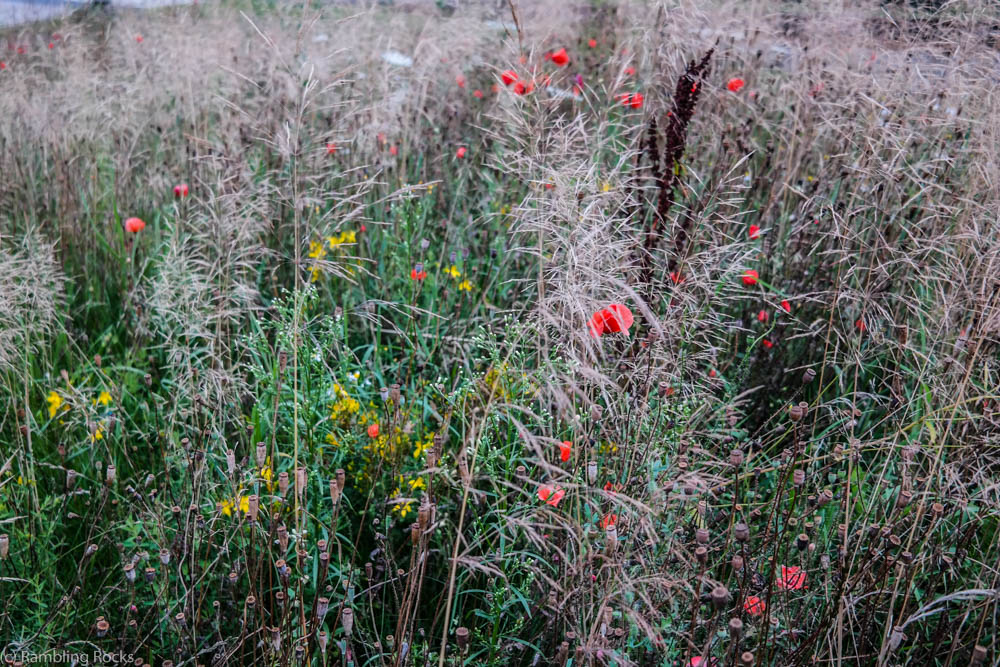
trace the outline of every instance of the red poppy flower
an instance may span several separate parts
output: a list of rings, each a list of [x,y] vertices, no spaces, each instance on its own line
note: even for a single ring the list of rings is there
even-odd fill
[[[749,269],[743,274],[742,279],[744,285],[748,286],[752,286],[756,284],[759,277],[757,270]]]
[[[459,147],[456,152],[456,157],[459,158],[464,158],[466,154],[466,147],[462,146],[464,147]]]
[[[6,63],[5,63],[2,61],[0,61],[0,70],[2,70],[6,69]]]
[[[671,280],[674,284],[678,284],[683,283],[685,279],[680,272],[670,272],[669,276]]]
[[[554,184],[550,183],[545,183],[545,188],[549,190],[553,189],[555,187]]]
[[[130,217],[125,222],[125,227],[126,231],[132,233],[136,233],[142,231],[146,225],[144,221],[139,218],[135,217]]]
[[[420,281],[424,280],[427,276],[427,272],[421,268],[421,270],[414,268],[411,272],[411,279],[415,280]]]
[[[556,507],[565,495],[565,490],[560,487],[554,487],[547,485],[543,485],[539,487],[537,494],[540,500],[554,507]]]
[[[552,53],[551,59],[554,64],[560,67],[565,66],[569,61],[569,57],[567,53],[565,48],[561,48],[560,50]]]
[[[727,85],[727,89],[732,92],[737,92],[744,87],[745,83],[741,78],[734,77],[728,81]]]
[[[633,314],[627,307],[621,304],[611,304],[608,308],[602,309],[595,313],[587,324],[592,336],[599,337],[606,333],[612,333],[627,332],[634,322]]]
[[[773,342],[767,339],[762,340],[762,345],[767,349],[771,349],[773,346]]]
[[[189,193],[189,188],[187,184],[184,183],[174,186],[173,191],[175,198],[180,198],[187,197]]]
[[[589,40],[588,45],[591,48],[596,48],[597,44],[597,40],[593,38]]]
[[[601,529],[607,529],[608,526],[616,525],[618,518],[617,514],[609,513],[604,516],[601,520],[599,524]]]
[[[336,144],[332,142],[327,142],[326,145],[326,150],[328,155],[331,155],[335,153],[337,149]]]
[[[859,332],[865,332],[866,328],[866,324],[862,318],[856,319],[855,326]]]
[[[457,75],[455,81],[456,79],[456,83],[459,88],[464,88],[466,82],[464,76],[460,75]]]
[[[759,236],[761,228],[757,225],[750,225],[748,231],[749,239],[753,240],[757,239]]]
[[[560,445],[560,459],[562,462],[566,462],[570,459],[572,450],[572,441],[563,441]]]
[[[715,378],[717,374],[716,370],[711,368],[708,374],[710,378]]]
[[[759,322],[767,322],[769,318],[769,313],[765,310],[761,310],[759,313],[757,318]]]
[[[518,80],[518,75],[512,70],[506,70],[501,74],[501,78],[503,82],[506,86],[509,86],[513,83]]]
[[[718,661],[715,657],[710,657],[706,659],[700,656],[696,656],[691,658],[688,664],[688,667],[715,667],[718,665]]]
[[[640,93],[634,93],[631,98],[630,103],[633,109],[638,109],[642,107],[644,100],[644,96]]]
[[[476,89],[473,94],[477,99],[482,99],[483,97],[483,93],[480,89]]]
[[[636,71],[635,67],[631,66],[627,68],[626,68],[625,72],[627,76],[634,76],[636,72]]]
[[[17,52],[17,54],[22,55],[25,53],[25,48],[22,46],[18,46],[16,50]]]
[[[744,601],[744,610],[751,616],[755,617],[760,616],[764,613],[766,606],[763,600],[757,596],[750,595],[746,597]]]
[[[526,91],[525,84],[519,81],[514,84],[513,90],[515,94],[520,95],[524,95]]]
[[[797,566],[792,566],[788,567],[781,565],[781,575],[776,583],[778,587],[784,590],[798,590],[804,588],[806,584],[806,572]]]
[[[393,157],[398,155],[398,146],[394,145],[390,147],[390,153]]]
[[[380,429],[378,423],[374,423],[369,425],[367,429],[367,433],[370,438],[374,439],[378,437]]]
[[[54,49],[54,43],[50,42],[48,45],[49,50]]]
[[[791,312],[791,308],[790,303],[788,300],[782,300],[780,304],[781,308],[785,310],[787,314]]]
[[[136,38],[135,37],[137,43],[141,43],[143,42],[143,38],[141,35],[137,35]]]

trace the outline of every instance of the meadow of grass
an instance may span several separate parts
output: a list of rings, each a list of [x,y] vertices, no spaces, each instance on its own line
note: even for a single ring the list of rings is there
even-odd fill
[[[234,0],[138,13],[84,12],[62,22],[7,29],[0,48],[0,647],[7,662],[124,660],[135,665],[939,665],[999,665],[1000,575],[1000,10],[989,0],[941,2],[700,1],[273,3]]]

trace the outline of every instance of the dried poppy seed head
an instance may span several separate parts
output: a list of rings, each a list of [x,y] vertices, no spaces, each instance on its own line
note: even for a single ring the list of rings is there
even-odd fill
[[[124,567],[124,573],[126,578],[129,583],[134,583],[137,575],[134,564],[130,563],[126,563]]]
[[[735,539],[739,542],[744,542],[748,541],[750,536],[749,527],[746,523],[740,523],[735,524],[734,529],[734,535]]]
[[[116,468],[113,464],[109,464],[106,469],[106,482],[109,486],[114,483],[116,479]]]
[[[258,467],[263,468],[266,462],[266,445],[262,442],[258,442],[256,445],[256,450],[255,454],[256,458],[256,463]]]
[[[147,583],[154,581],[156,573],[156,569],[150,566],[145,568],[144,573],[144,578]]]
[[[256,604],[256,597],[252,594],[247,596],[246,601],[246,605],[248,609],[253,609]]]
[[[288,546],[288,539],[287,528],[282,524],[277,527],[276,531],[282,552],[286,551]]]
[[[399,403],[401,396],[401,387],[399,383],[395,383],[390,386],[390,397],[393,402]]]
[[[696,529],[696,543],[703,545],[708,543],[710,535],[708,529]]]
[[[935,517],[940,517],[944,512],[944,505],[938,502],[932,503],[931,510]]]
[[[695,551],[695,555],[697,560],[700,564],[704,564],[707,562],[708,552],[707,548],[703,546],[698,546]]]
[[[96,635],[98,638],[102,638],[107,635],[110,628],[110,624],[102,617],[95,623]]]
[[[811,383],[815,379],[816,375],[816,370],[809,368],[804,371],[802,378],[802,384],[806,385]]]
[[[720,586],[712,589],[711,596],[712,602],[716,609],[721,610],[727,606],[729,598],[729,592],[725,587]]]
[[[913,494],[910,491],[902,490],[899,494],[897,501],[897,507],[903,508],[909,505],[912,499]]]
[[[740,618],[735,617],[730,619],[729,624],[729,629],[731,636],[738,637],[742,634],[743,630],[743,623]]]
[[[325,597],[319,597],[317,601],[316,611],[318,619],[322,621],[326,615],[329,609],[329,599]]]
[[[805,412],[801,406],[802,405],[791,405],[788,410],[790,419],[794,422],[798,422],[805,416]]]
[[[469,629],[463,626],[456,629],[455,635],[457,644],[460,650],[464,651],[468,647],[469,641]]]
[[[744,454],[742,450],[738,448],[731,450],[729,460],[731,465],[735,467],[739,467],[744,461]]]
[[[743,569],[744,561],[742,556],[737,554],[732,557],[731,562],[731,566],[734,571],[739,571]]]
[[[335,472],[335,477],[338,485],[342,493],[346,485],[346,474],[344,468],[338,468]]]
[[[279,494],[284,497],[286,495],[289,485],[289,477],[288,473],[283,471],[284,472],[279,473],[278,482]]]
[[[587,465],[587,475],[588,481],[591,485],[596,484],[598,471],[598,461],[589,461]]]
[[[341,613],[341,619],[343,628],[346,636],[350,637],[352,633],[353,623],[353,611],[349,608],[344,608]]]
[[[0,560],[6,560],[9,554],[9,543],[10,545],[9,535],[5,533],[6,534],[0,534]]]
[[[75,487],[77,476],[77,471],[70,469],[66,471],[66,487],[67,491],[72,491]]]
[[[804,484],[805,480],[805,471],[800,468],[798,468],[793,471],[793,483],[796,487],[800,487]]]
[[[980,645],[976,645],[973,650],[970,665],[977,665],[982,664],[986,660],[987,656],[987,647]]]
[[[259,498],[256,494],[252,494],[247,498],[248,506],[248,516],[251,522],[256,522],[259,511]]]
[[[740,659],[741,664],[745,667],[749,667],[755,664],[755,655],[751,652],[748,651],[741,654]]]
[[[175,615],[174,619],[177,624],[180,628],[186,628],[186,618],[184,612],[179,612]]]
[[[328,641],[329,637],[327,632],[324,630],[318,633],[317,638],[320,649],[323,654],[325,654],[327,649]]]
[[[804,550],[808,547],[809,543],[809,537],[804,533],[802,533],[797,536],[796,545],[800,551]]]

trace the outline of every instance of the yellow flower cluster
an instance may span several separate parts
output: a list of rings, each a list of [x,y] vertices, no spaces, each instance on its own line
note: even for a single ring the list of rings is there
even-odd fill
[[[334,385],[333,391],[336,397],[336,401],[331,407],[330,420],[335,424],[343,426],[355,415],[360,411],[361,406],[359,402],[353,398],[339,385]]]
[[[407,515],[413,511],[413,500],[402,498],[401,488],[408,487],[408,494],[413,495],[426,488],[426,484],[423,478],[419,476],[405,482],[403,476],[398,476],[398,483],[391,496],[399,500],[393,504],[392,512],[398,514],[401,519],[405,519]]]

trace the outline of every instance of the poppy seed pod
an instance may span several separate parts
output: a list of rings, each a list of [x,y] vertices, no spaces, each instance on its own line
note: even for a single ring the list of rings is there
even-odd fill
[[[745,542],[749,540],[750,533],[749,528],[747,524],[742,522],[735,524],[734,529],[734,535],[735,539],[739,542]]]
[[[411,541],[413,545],[418,545],[419,543],[421,532],[419,522],[416,522],[411,525],[410,533],[411,537]]]
[[[697,560],[700,564],[704,564],[707,562],[708,552],[707,548],[703,546],[698,546],[695,551],[695,555]]]
[[[247,596],[246,601],[246,605],[248,609],[254,609],[256,604],[256,597],[252,594]]]
[[[67,491],[73,490],[75,486],[77,477],[77,471],[70,469],[66,471],[66,487]]]
[[[131,563],[126,563],[123,568],[126,579],[130,584],[135,582],[137,574],[135,570],[135,566]]]
[[[944,512],[944,505],[938,502],[932,503],[931,510],[935,517],[940,517]]]
[[[276,530],[279,542],[280,547],[282,552],[286,552],[288,545],[288,539],[287,528],[283,524],[278,526]]]
[[[469,629],[463,626],[456,629],[455,635],[457,644],[461,651],[465,651],[469,643]]]
[[[155,578],[156,572],[155,568],[151,567],[146,567],[144,571],[144,578],[147,583],[151,583]]]
[[[165,548],[160,550],[159,557],[161,564],[165,565],[169,564],[171,555],[168,549]]]
[[[912,499],[912,492],[906,490],[902,490],[899,494],[897,501],[897,507],[903,508],[909,505]]]
[[[609,523],[605,529],[606,541],[609,549],[612,554],[616,553],[618,540],[617,529],[615,523]]]
[[[802,384],[806,385],[811,383],[815,379],[816,375],[816,371],[811,368],[807,368],[804,372],[802,378]]]
[[[346,474],[344,468],[338,468],[335,472],[335,476],[338,486],[342,493],[346,485]]]
[[[742,556],[737,554],[732,557],[731,562],[731,566],[734,571],[740,571],[743,569],[744,561]]]
[[[588,481],[591,485],[596,484],[598,471],[598,462],[593,460],[588,462],[587,467],[587,475]]]
[[[289,486],[289,476],[287,472],[281,472],[278,476],[278,483],[279,493],[283,498],[286,494]]]
[[[96,622],[95,628],[97,637],[102,638],[107,635],[110,628],[110,624],[102,617]]]
[[[420,506],[418,510],[418,523],[421,531],[426,530],[430,522],[431,510],[431,506],[429,502],[425,500]]]
[[[321,651],[324,655],[326,653],[328,642],[329,637],[327,632],[324,630],[318,633],[317,638],[318,643]]]
[[[351,637],[353,626],[353,610],[349,608],[344,608],[341,613],[341,619],[343,628],[346,636]]]
[[[0,534],[0,560],[6,560],[9,554],[9,546],[10,542],[8,534]]]
[[[286,576],[290,573],[290,569],[284,559],[278,559],[275,563],[276,569],[281,576]]]
[[[259,442],[256,446],[256,460],[257,466],[263,468],[266,462],[266,446],[263,442]]]
[[[727,589],[721,585],[712,590],[711,595],[712,602],[717,610],[722,610],[727,606],[729,598],[729,593]]]
[[[399,403],[401,396],[401,386],[397,383],[395,383],[390,386],[390,398],[394,403]]]
[[[797,548],[801,551],[805,550],[809,544],[809,539],[807,534],[803,533],[797,536],[796,543]]]
[[[183,612],[179,612],[175,615],[174,619],[177,624],[180,628],[186,628],[186,617]]]
[[[320,597],[317,599],[316,612],[317,616],[320,621],[322,621],[326,615],[329,609],[329,599],[325,597]]]
[[[805,471],[800,468],[798,468],[793,471],[793,482],[796,487],[800,487],[804,484],[805,480]]]
[[[742,450],[738,448],[731,450],[729,459],[731,464],[735,467],[739,467],[744,461],[744,454]]]
[[[735,617],[730,619],[729,624],[729,629],[731,636],[735,637],[739,637],[743,631],[743,623],[741,619]]]
[[[272,647],[275,652],[280,652],[281,648],[281,632],[279,627],[275,626],[270,629],[271,641]]]
[[[794,422],[798,422],[805,416],[805,412],[800,405],[791,405],[788,410],[790,419]]]
[[[696,539],[697,543],[703,545],[708,543],[710,535],[708,529],[696,529]]]
[[[226,461],[228,473],[232,476],[235,471],[236,463],[234,450],[230,449],[226,453]]]
[[[110,485],[114,483],[116,478],[116,468],[113,464],[109,464],[106,469],[106,482]]]
[[[306,468],[304,467],[300,467],[296,469],[296,490],[300,497],[301,496],[306,487],[308,478]]]
[[[751,652],[748,651],[741,654],[740,659],[741,665],[745,667],[749,667],[755,664],[755,655]]]
[[[970,662],[971,665],[978,665],[983,663],[987,657],[987,647],[980,645],[976,645],[973,650]]]

